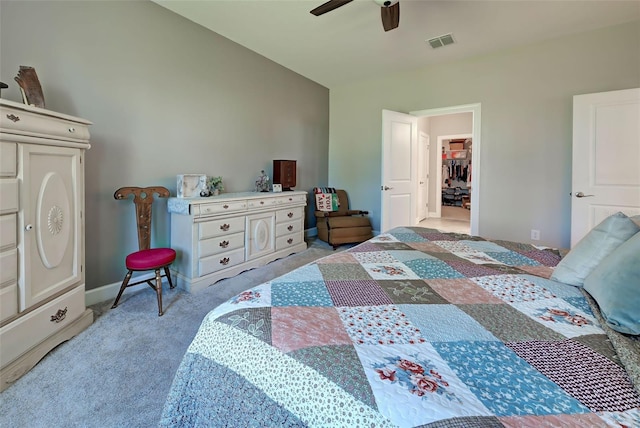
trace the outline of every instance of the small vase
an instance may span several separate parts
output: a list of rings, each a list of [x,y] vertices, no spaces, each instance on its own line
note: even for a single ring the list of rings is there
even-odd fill
[[[215,188],[214,190],[213,188],[213,196],[218,196],[220,193],[219,189]]]

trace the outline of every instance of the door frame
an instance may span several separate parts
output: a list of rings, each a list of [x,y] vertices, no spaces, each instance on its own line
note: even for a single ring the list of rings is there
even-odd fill
[[[436,213],[435,217],[439,218],[441,217],[442,201],[442,156],[436,156],[437,179],[437,183],[440,183],[440,185],[436,184],[436,204],[435,202]],[[473,135],[467,133],[465,134],[457,134],[437,136],[437,149],[438,153],[442,153],[443,142],[444,140],[459,139],[473,139]],[[472,157],[473,155],[473,148],[472,150]],[[473,181],[473,174],[472,179]],[[473,159],[472,162],[473,165]],[[472,189],[473,192],[473,186]]]
[[[418,205],[416,211],[416,221],[417,223],[429,217],[428,201],[429,197],[430,166],[431,148],[430,135],[422,130],[419,130],[418,135],[418,168],[417,199]],[[426,136],[426,147],[422,147],[422,138]],[[423,189],[421,189],[421,182],[423,175],[425,180]],[[424,208],[424,218],[421,212]]]
[[[475,103],[473,104],[462,105],[439,108],[411,111],[410,114],[419,117],[429,117],[470,112],[472,113],[472,141],[473,139],[472,162],[471,199],[470,228],[470,235],[479,235],[479,217],[481,204],[479,188],[480,184],[479,176],[480,172],[481,146],[481,103]]]

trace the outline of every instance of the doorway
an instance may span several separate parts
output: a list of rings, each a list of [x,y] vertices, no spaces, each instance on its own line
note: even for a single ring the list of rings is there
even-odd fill
[[[480,131],[480,117],[481,109],[479,104],[473,104],[410,112],[420,119],[427,118],[435,118],[442,119],[463,113],[470,113],[470,124],[461,128],[448,128],[444,127],[440,129],[451,129],[455,133],[441,133],[439,129],[433,129],[430,135],[432,141],[436,142],[431,151],[431,169],[434,173],[429,174],[428,188],[431,195],[427,218],[418,222],[420,226],[435,228],[447,231],[475,235],[479,234],[478,226],[479,212]],[[448,163],[449,178],[444,173],[444,167]],[[468,131],[455,134],[457,129],[463,129]],[[445,199],[451,203],[442,203]],[[443,195],[443,187],[447,194]],[[450,183],[444,183],[448,178]]]

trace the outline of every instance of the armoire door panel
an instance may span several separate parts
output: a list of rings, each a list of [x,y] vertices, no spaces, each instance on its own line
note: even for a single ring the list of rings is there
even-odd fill
[[[29,145],[23,145],[21,149],[23,187],[21,191],[21,205],[24,209],[21,221],[21,252],[24,256],[23,270],[20,277],[20,311],[80,281],[82,277],[80,270],[80,252],[81,222],[78,195],[81,184],[79,180],[80,162],[80,149]]]

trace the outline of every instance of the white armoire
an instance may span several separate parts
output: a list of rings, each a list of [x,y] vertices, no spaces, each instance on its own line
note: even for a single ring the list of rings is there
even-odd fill
[[[5,389],[30,369],[54,347],[76,335],[92,323],[94,314],[85,305],[84,240],[84,153],[89,147],[89,121],[43,109],[0,99],[0,382],[0,391]]]

